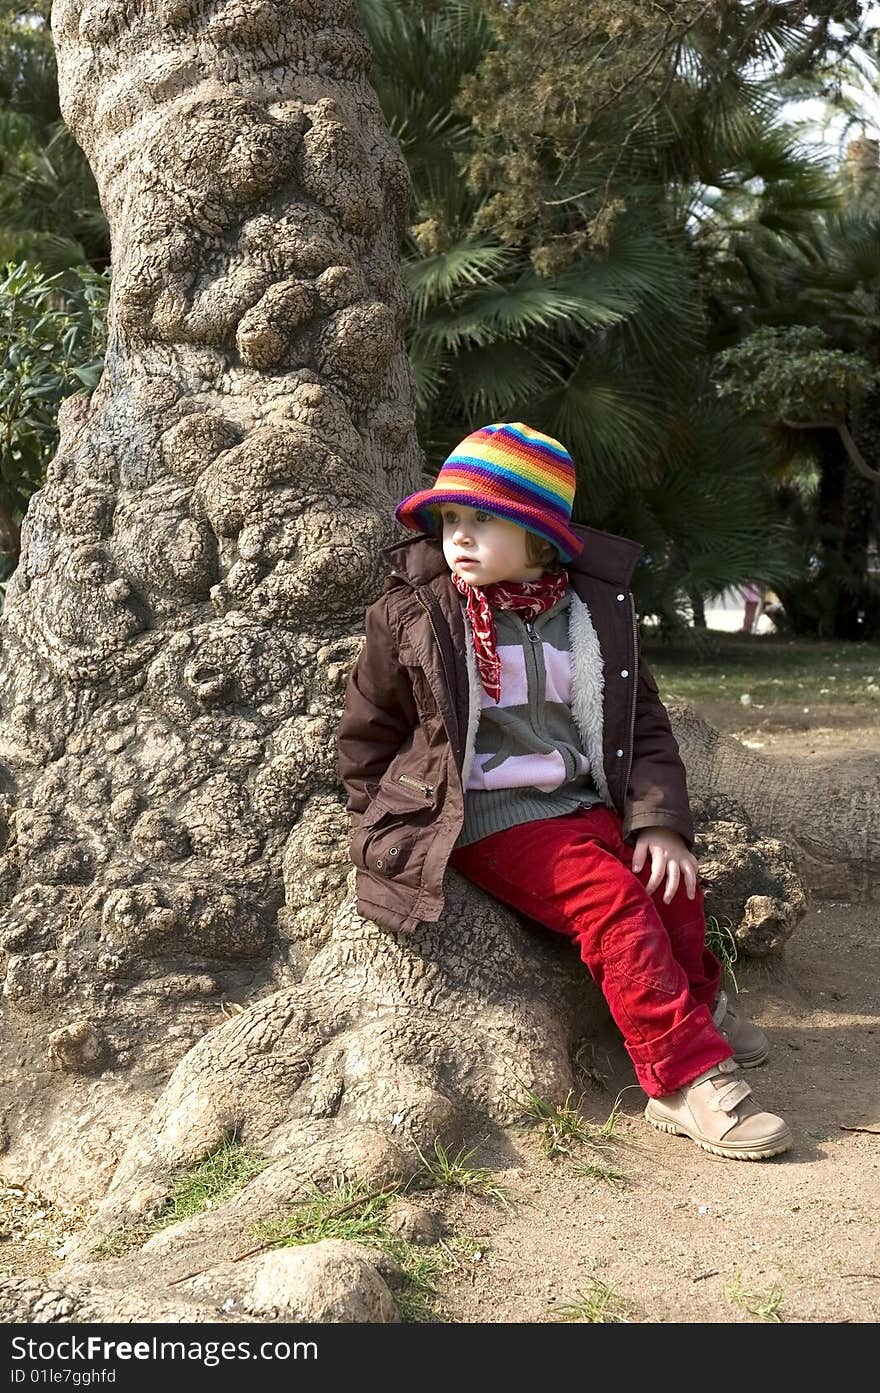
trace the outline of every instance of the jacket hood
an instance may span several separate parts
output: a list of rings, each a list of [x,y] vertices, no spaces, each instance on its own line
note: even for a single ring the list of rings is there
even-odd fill
[[[645,549],[633,540],[578,524],[571,524],[571,530],[584,540],[584,548],[578,556],[563,566],[570,573],[582,573],[608,583],[628,588],[636,564]],[[414,536],[383,548],[380,553],[393,573],[398,573],[414,585],[427,584],[438,577],[449,573],[439,542],[426,536]]]

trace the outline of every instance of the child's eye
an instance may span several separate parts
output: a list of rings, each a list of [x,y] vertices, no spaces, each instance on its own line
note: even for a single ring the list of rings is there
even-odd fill
[[[476,520],[480,522],[486,522],[492,519],[492,514],[486,511],[481,510],[476,512]]]

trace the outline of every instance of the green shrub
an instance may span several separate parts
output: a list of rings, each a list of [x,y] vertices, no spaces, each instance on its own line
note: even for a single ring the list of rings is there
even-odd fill
[[[102,371],[109,278],[83,265],[48,277],[37,263],[25,262],[17,265],[7,264],[0,275],[0,440],[0,583],[13,571],[18,553],[20,524],[31,495],[44,481],[46,467],[57,446],[57,412],[62,399],[76,391],[93,391]]]

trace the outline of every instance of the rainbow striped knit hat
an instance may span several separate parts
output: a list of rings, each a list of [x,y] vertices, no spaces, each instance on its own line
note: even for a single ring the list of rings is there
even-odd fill
[[[395,509],[395,517],[408,529],[434,534],[438,530],[430,509],[449,502],[482,509],[514,522],[556,546],[564,562],[571,560],[582,551],[584,543],[569,527],[575,488],[574,462],[559,441],[519,422],[489,424],[468,435],[444,460],[433,488],[421,490],[404,498]]]

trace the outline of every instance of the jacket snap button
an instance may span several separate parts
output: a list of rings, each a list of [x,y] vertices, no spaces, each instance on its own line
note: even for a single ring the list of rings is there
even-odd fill
[[[616,755],[618,758],[623,757],[624,753],[623,749],[617,749],[616,751]]]
[[[384,865],[384,861],[381,859],[376,859],[375,865],[377,869],[382,869]]]
[[[399,855],[399,849],[396,847],[391,847],[388,852],[389,857],[393,857]]]
[[[618,601],[623,601],[625,598],[625,594],[621,593],[619,593],[616,597]]]
[[[621,678],[626,678],[629,676],[629,672],[627,669],[623,669],[620,673]]]

